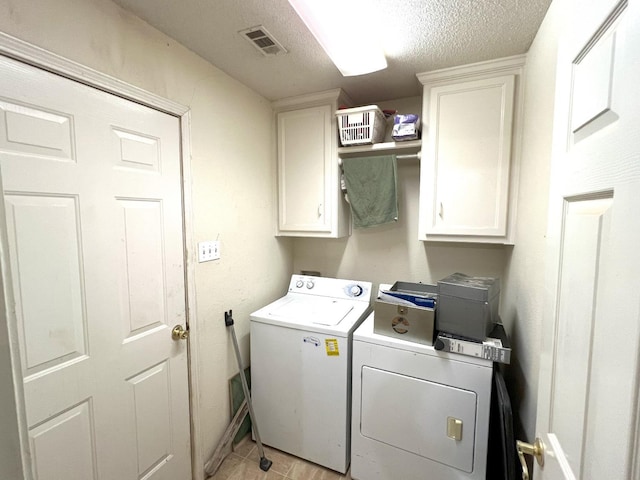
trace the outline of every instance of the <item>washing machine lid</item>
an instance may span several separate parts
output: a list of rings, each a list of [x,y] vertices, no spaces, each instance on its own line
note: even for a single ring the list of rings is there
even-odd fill
[[[265,312],[269,318],[276,318],[293,323],[302,324],[309,324],[329,326],[335,326],[345,319],[354,308],[353,302],[330,298],[303,296],[295,296],[291,295],[286,297],[280,302],[274,304],[272,309],[269,309]]]

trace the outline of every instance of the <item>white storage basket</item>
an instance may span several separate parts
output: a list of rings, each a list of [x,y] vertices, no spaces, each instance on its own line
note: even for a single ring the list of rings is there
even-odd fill
[[[384,114],[376,105],[367,106],[340,110],[336,111],[337,120],[340,133],[340,141],[343,146],[368,144],[379,143],[384,140],[386,125]]]

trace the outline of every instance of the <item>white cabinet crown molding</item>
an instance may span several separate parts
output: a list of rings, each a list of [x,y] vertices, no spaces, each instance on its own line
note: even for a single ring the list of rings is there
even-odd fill
[[[479,79],[486,77],[492,77],[512,73],[521,73],[526,61],[526,54],[523,54],[465,65],[452,67],[428,72],[420,73],[416,75],[422,85],[434,85],[442,83],[449,83],[468,80]]]

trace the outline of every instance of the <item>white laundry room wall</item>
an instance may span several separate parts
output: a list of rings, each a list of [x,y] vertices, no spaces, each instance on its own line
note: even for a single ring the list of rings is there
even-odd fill
[[[0,4],[0,31],[191,108],[191,126],[192,222],[195,241],[220,239],[222,259],[195,265],[198,335],[194,340],[199,346],[198,380],[200,413],[200,446],[205,458],[213,451],[229,421],[228,378],[237,372],[236,361],[224,322],[223,312],[232,308],[244,357],[248,358],[249,313],[282,295],[287,286],[292,266],[290,240],[274,238],[275,212],[275,170],[272,110],[269,102],[182,46],[108,0],[3,0]]]
[[[555,88],[556,59],[560,20],[560,2],[556,0],[552,3],[528,53],[525,77],[524,123],[522,159],[520,176],[517,225],[515,245],[507,257],[501,303],[502,320],[509,323],[514,353],[512,364],[507,372],[507,381],[512,390],[513,410],[517,412],[516,425],[520,435],[532,442],[535,438],[539,359],[544,295],[545,255],[545,236],[547,229],[547,216]]]

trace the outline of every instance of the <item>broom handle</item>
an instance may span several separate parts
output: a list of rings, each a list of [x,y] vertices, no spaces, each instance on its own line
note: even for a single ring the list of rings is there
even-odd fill
[[[244,393],[246,399],[250,417],[252,422],[252,425],[256,440],[261,461],[265,458],[264,451],[259,434],[258,427],[253,409],[248,387],[244,372],[244,370],[234,327],[234,322],[232,316],[232,311],[225,312],[225,325],[231,328],[233,342],[238,365],[240,369],[240,376]]]

